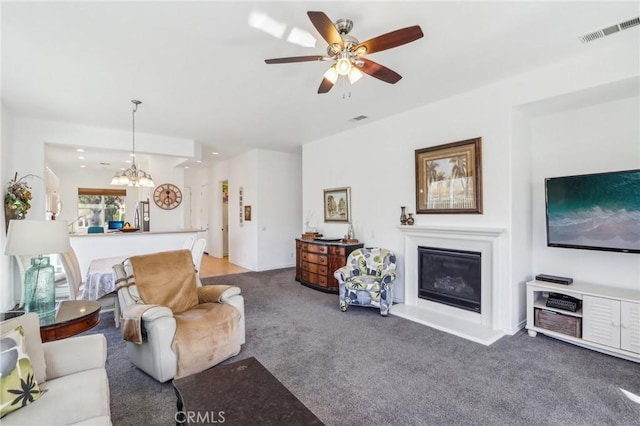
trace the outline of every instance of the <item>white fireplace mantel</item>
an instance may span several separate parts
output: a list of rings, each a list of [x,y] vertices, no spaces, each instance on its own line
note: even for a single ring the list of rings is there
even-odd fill
[[[450,226],[434,226],[414,225],[410,226],[398,226],[399,229],[406,234],[416,233],[452,236],[473,237],[483,237],[488,238],[499,237],[506,232],[506,228],[486,227],[472,227]]]
[[[508,281],[505,277],[505,268],[507,256],[506,228],[484,227],[434,226],[414,225],[398,227],[404,235],[404,303],[394,305],[389,313],[483,344],[488,345],[505,335],[510,295]],[[477,313],[418,298],[418,250],[419,246],[481,252],[481,312]]]

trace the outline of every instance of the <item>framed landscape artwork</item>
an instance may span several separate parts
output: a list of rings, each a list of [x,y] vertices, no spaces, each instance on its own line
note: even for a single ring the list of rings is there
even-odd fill
[[[350,222],[351,218],[350,193],[350,188],[348,187],[341,188],[325,189],[324,192],[324,222]]]
[[[415,150],[416,174],[416,213],[420,214],[439,213],[482,213],[482,185],[481,162],[481,137],[422,149]]]

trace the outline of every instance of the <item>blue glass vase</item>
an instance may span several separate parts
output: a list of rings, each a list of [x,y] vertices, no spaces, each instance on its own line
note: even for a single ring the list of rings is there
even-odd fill
[[[42,321],[52,316],[55,316],[55,273],[54,268],[50,263],[49,257],[37,257],[31,259],[31,267],[25,273],[25,311],[37,313]]]

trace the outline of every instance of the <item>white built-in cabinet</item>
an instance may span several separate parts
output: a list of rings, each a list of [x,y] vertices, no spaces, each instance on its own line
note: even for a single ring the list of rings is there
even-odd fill
[[[621,349],[636,353],[640,353],[640,303],[623,302],[621,304],[621,332],[620,345]]]
[[[620,347],[620,311],[621,301],[607,298],[588,296],[583,296],[583,313],[589,313],[583,317],[583,339],[594,342],[613,347]]]
[[[527,328],[529,335],[535,337],[538,332],[585,347],[612,355],[635,361],[640,363],[640,290],[636,290],[581,283],[574,283],[570,285],[564,285],[540,281],[529,281],[527,285]],[[560,309],[545,307],[549,293],[558,293],[568,295],[582,301],[582,308],[576,312],[564,311]],[[536,324],[536,310],[544,310],[548,318],[558,314],[558,324],[569,322],[573,324],[577,322],[580,333],[572,335],[554,329],[548,325]]]

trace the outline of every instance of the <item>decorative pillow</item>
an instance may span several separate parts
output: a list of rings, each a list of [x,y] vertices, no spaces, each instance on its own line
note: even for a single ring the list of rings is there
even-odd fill
[[[19,326],[13,330],[0,337],[0,418],[18,409],[23,407],[39,398],[45,392],[40,390],[34,376],[34,371],[32,367],[31,362],[24,350],[24,332],[22,326]]]

